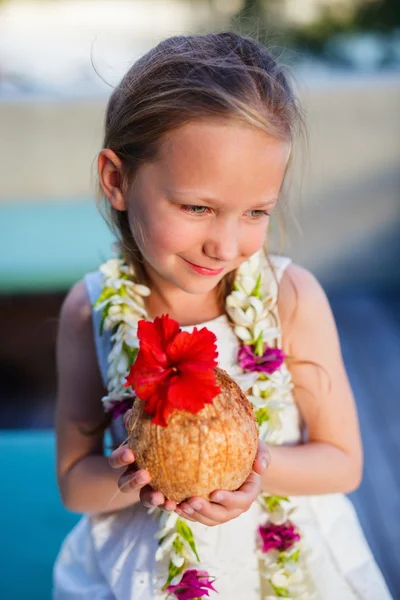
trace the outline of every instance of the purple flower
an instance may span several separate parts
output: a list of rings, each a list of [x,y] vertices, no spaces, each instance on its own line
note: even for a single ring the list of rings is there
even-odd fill
[[[133,401],[132,397],[126,399],[120,400],[111,400],[110,403],[111,407],[106,411],[112,413],[112,418],[117,419],[121,415],[125,414],[128,410],[132,408]]]
[[[170,585],[166,588],[169,593],[173,593],[178,600],[191,600],[203,597],[204,596],[209,596],[209,590],[216,591],[212,584],[213,582],[210,578],[208,573],[204,571],[199,571],[195,569],[192,569],[185,571],[180,582],[175,585]]]
[[[287,522],[281,525],[276,525],[268,522],[264,525],[259,527],[259,532],[261,536],[263,545],[262,546],[262,551],[267,552],[272,549],[278,549],[280,552],[288,549],[296,542],[300,540],[300,536],[295,529],[294,525],[289,520]]]
[[[238,353],[238,357],[239,365],[245,370],[249,371],[264,372],[270,374],[280,368],[286,356],[279,348],[271,348],[267,346],[264,352],[263,356],[257,356],[254,352],[252,347],[248,345],[242,345]]]

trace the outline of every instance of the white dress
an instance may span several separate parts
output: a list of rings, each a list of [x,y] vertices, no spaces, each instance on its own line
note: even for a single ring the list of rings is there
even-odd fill
[[[84,516],[64,541],[54,568],[53,600],[163,600],[167,595],[158,591],[159,564],[155,562],[157,524],[142,505],[138,504],[112,514]],[[298,508],[293,519],[301,531],[307,551],[307,560],[317,597],[326,600],[389,600],[391,596],[364,537],[352,505],[346,497],[340,494],[324,495],[292,498]],[[261,507],[255,502],[250,510],[230,522],[214,527],[210,527],[190,522],[202,560],[201,566],[216,578],[215,585],[219,593],[210,595],[223,600],[264,600],[266,590],[260,589],[259,565],[255,549],[257,525],[263,521]],[[219,366],[234,376],[237,369],[237,354],[239,343],[226,316],[222,316],[202,324],[215,333],[217,340]],[[301,421],[294,401],[281,415],[284,444],[297,444],[302,440]],[[105,379],[109,341],[103,340],[95,333],[97,350],[100,369]],[[96,273],[85,277],[90,297],[93,303],[100,293],[100,275]],[[278,281],[289,262],[287,258],[272,257]],[[98,325],[98,317],[93,314],[95,332]],[[115,440],[125,433],[121,430],[119,434],[114,431]],[[181,328],[190,332],[194,326],[188,326]]]

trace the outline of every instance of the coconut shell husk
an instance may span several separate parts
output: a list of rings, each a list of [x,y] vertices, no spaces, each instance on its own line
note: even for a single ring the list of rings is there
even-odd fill
[[[134,452],[138,466],[149,471],[152,478],[151,485],[154,489],[162,492],[166,498],[180,502],[192,496],[199,496],[209,499],[210,493],[218,489],[237,490],[250,474],[257,450],[258,432],[251,404],[239,387],[223,369],[215,368],[216,382],[222,392],[215,397],[212,404],[207,404],[196,415],[186,411],[175,410],[167,419],[168,426],[164,427],[151,423],[152,417],[144,411],[144,403],[139,399],[135,400],[128,425],[129,445]]]

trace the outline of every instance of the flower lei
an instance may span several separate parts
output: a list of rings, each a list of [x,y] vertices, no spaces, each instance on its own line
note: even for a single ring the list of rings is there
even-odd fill
[[[260,250],[239,267],[232,292],[226,299],[226,311],[234,325],[234,332],[242,343],[238,353],[238,362],[241,372],[235,379],[252,403],[261,439],[271,444],[281,444],[281,425],[280,412],[293,403],[291,377],[284,361],[286,357],[276,344],[281,332],[274,313],[277,295],[277,284],[263,281],[267,261]],[[151,293],[149,288],[134,282],[134,271],[118,258],[110,260],[99,268],[103,276],[103,289],[93,308],[102,312],[100,330],[113,330],[111,340],[113,345],[108,357],[108,395],[103,398],[105,411],[111,411],[115,418],[132,406],[132,392],[126,388],[126,376],[138,353],[137,322],[147,316],[143,299]],[[302,546],[300,533],[290,519],[296,508],[288,497],[263,494],[257,499],[264,510],[265,522],[258,527],[257,551],[260,559],[260,573],[267,591],[266,600],[285,597],[295,600],[310,600],[316,597],[307,568],[305,550]],[[168,598],[172,594],[179,600],[196,600],[214,591],[213,580],[207,572],[195,569],[200,561],[193,533],[187,522],[175,513],[167,513],[158,509],[149,509],[159,515],[159,529],[155,536],[159,543],[155,559],[165,565],[166,576],[160,586]]]

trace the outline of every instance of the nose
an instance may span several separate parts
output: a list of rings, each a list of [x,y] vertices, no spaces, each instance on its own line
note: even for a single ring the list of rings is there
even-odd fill
[[[208,231],[207,238],[203,246],[203,251],[208,257],[213,258],[226,263],[231,261],[237,258],[239,249],[239,224],[233,220],[221,220],[219,222],[215,221]]]

